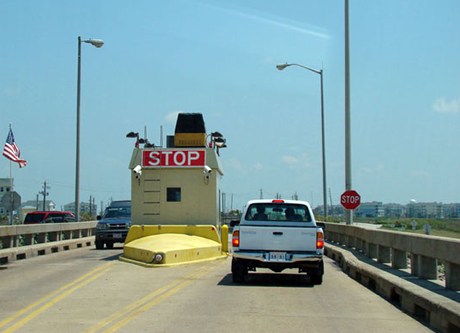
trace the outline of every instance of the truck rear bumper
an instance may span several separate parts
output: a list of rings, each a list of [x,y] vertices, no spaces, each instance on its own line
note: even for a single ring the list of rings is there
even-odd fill
[[[258,251],[235,251],[232,256],[236,259],[255,261],[262,263],[271,264],[283,264],[290,265],[314,263],[318,263],[322,261],[323,255],[322,253],[319,254],[315,252],[298,253],[280,252]],[[280,253],[283,255],[277,256],[273,256],[273,252],[274,254]]]
[[[256,271],[256,268],[267,268],[275,272],[280,272],[286,269],[297,269],[301,272],[307,272],[308,274],[322,276],[324,272],[323,260],[321,254],[300,254],[296,253],[284,258],[289,260],[275,260],[269,256],[269,252],[260,252],[256,253],[252,252],[233,252],[232,269],[233,273],[233,267],[242,267],[247,270],[252,271]]]

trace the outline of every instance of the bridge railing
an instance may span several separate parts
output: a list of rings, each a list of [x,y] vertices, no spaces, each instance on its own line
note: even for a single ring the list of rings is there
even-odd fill
[[[376,260],[381,263],[388,264],[397,269],[410,269],[411,274],[420,278],[434,280],[439,278],[439,267],[443,267],[443,273],[446,288],[458,291],[460,287],[460,240],[449,238],[365,228],[359,226],[334,223],[326,223],[325,235],[328,241],[355,249]],[[95,230],[97,221],[28,225],[0,226],[0,264],[20,259],[86,246],[93,246]]]
[[[22,225],[0,226],[0,264],[4,264],[13,261],[40,255],[62,251],[85,246],[90,246],[94,244],[94,237],[97,221],[90,221],[86,222],[58,223]]]
[[[460,290],[460,240],[456,239],[426,235],[414,234],[403,232],[389,231],[377,229],[365,228],[355,225],[350,225],[334,223],[326,223],[325,236],[327,241],[358,250],[363,253],[369,258],[376,259],[379,263],[388,264],[397,269],[409,269],[411,274],[423,279],[438,280],[440,275],[439,268],[443,268],[444,283],[446,288],[458,291]]]

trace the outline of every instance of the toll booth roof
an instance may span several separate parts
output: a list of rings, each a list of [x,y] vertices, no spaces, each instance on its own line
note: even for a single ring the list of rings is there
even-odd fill
[[[202,113],[179,113],[178,116],[175,129],[175,133],[206,133],[204,120]]]

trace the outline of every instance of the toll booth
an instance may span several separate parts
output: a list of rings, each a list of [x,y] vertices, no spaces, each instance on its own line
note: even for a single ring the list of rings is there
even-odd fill
[[[218,148],[213,142],[211,136],[206,134],[205,125],[202,115],[194,113],[188,114],[183,113],[178,115],[174,136],[168,136],[167,141],[167,147],[150,147],[135,145],[130,162],[131,176],[132,225],[214,225],[219,227],[219,211],[220,183],[223,172],[218,152]]]

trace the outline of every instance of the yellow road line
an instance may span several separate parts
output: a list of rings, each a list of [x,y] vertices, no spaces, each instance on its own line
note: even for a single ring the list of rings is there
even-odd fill
[[[115,332],[143,313],[147,311],[167,298],[173,295],[193,282],[193,280],[198,278],[208,273],[208,271],[214,267],[209,267],[206,269],[202,266],[201,266],[186,276],[175,280],[167,285],[155,291],[119,310],[85,332],[86,333],[94,333],[107,326],[107,329],[102,332],[109,333]]]
[[[33,303],[30,305],[22,309],[12,316],[0,322],[0,328],[1,328],[24,315],[26,316],[2,332],[7,333],[13,332],[20,328],[44,311],[82,287],[86,285],[90,282],[96,279],[107,272],[113,264],[113,262],[109,262],[87,273],[75,280]]]
[[[164,293],[158,297],[153,299],[141,307],[132,312],[127,316],[114,325],[110,328],[104,331],[104,333],[112,333],[116,331],[124,326],[137,317],[150,309],[161,302],[165,299],[175,294],[193,282],[192,280],[185,280],[178,285],[172,288]],[[205,272],[201,272],[193,278],[197,278],[207,273]]]
[[[112,322],[119,320],[119,318],[124,316],[128,313],[133,311],[142,304],[146,302],[151,298],[161,294],[165,292],[174,285],[178,283],[176,280],[171,283],[157,290],[137,301],[121,309],[114,313],[86,331],[84,333],[93,333],[98,332],[98,330],[108,325]]]

